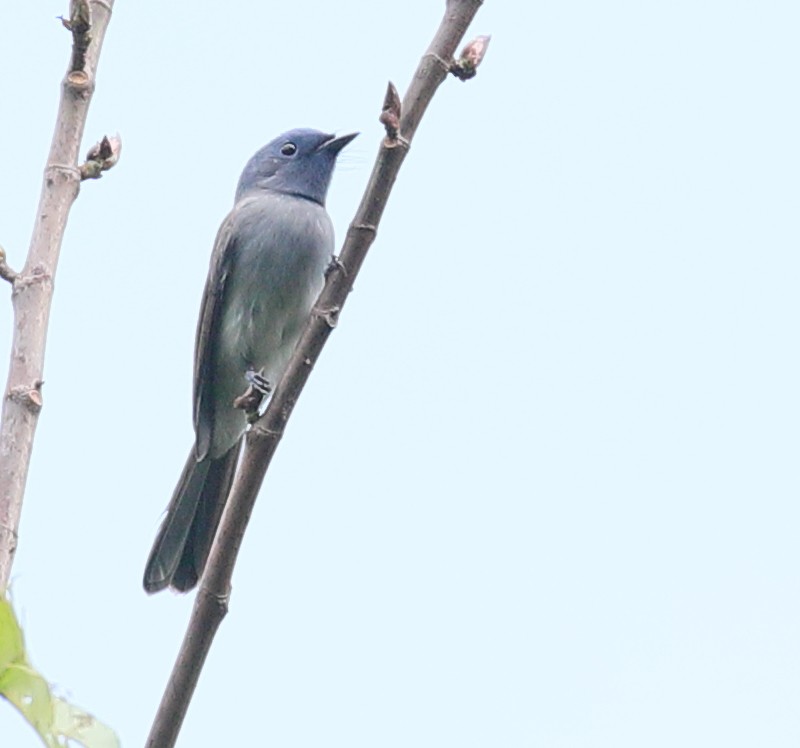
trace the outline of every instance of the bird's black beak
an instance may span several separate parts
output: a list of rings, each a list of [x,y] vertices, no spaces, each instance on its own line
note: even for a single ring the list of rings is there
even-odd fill
[[[318,150],[323,150],[330,151],[334,153],[338,153],[356,137],[360,134],[356,132],[336,137],[332,137],[321,144],[318,148]]]

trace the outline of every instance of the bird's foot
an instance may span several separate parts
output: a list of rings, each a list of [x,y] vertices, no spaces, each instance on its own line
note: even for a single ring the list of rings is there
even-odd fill
[[[252,424],[260,416],[260,408],[265,398],[271,394],[273,388],[271,384],[265,377],[262,370],[258,372],[252,370],[248,370],[245,375],[248,386],[244,393],[236,398],[233,404],[235,408],[244,410],[248,423]]]
[[[268,396],[273,390],[272,384],[264,377],[263,368],[258,372],[249,369],[245,374],[245,378],[249,385],[250,385],[264,397]]]

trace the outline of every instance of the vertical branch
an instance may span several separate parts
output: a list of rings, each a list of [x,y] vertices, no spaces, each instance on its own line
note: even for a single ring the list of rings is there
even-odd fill
[[[148,748],[170,748],[174,746],[215,633],[227,612],[234,564],[262,481],[296,402],[353,286],[356,276],[373,241],[391,190],[421,118],[439,85],[463,62],[452,60],[456,48],[483,0],[447,0],[444,18],[420,64],[402,103],[391,83],[379,118],[388,132],[382,143],[367,188],[347,233],[341,253],[329,268],[325,284],[281,382],[274,393],[265,413],[247,434],[243,454],[197,595],[188,628],[147,742]]]
[[[70,19],[61,19],[73,36],[73,46],[68,72],[63,80],[56,125],[44,174],[42,189],[25,267],[11,278],[14,325],[9,371],[0,420],[0,591],[7,586],[15,552],[23,497],[38,416],[42,406],[43,367],[47,329],[57,262],[70,209],[79,192],[81,173],[78,166],[78,155],[90,102],[94,90],[96,65],[113,5],[113,0],[72,0]]]

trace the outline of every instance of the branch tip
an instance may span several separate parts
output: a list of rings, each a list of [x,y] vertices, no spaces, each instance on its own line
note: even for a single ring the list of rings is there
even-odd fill
[[[462,50],[459,59],[453,61],[450,67],[450,72],[459,79],[463,81],[469,80],[476,75],[478,66],[480,65],[486,53],[491,37],[490,35],[481,35],[469,42]]]
[[[387,87],[382,109],[379,119],[380,123],[385,126],[387,140],[392,143],[396,141],[399,133],[401,113],[401,100],[398,92],[393,83],[389,81]]]

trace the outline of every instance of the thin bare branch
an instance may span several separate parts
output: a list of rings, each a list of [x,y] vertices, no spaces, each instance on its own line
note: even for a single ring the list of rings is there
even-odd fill
[[[448,0],[445,16],[429,48],[422,59],[400,109],[399,131],[396,138],[383,141],[367,188],[346,237],[341,253],[328,270],[325,285],[287,369],[263,416],[247,433],[244,452],[195,602],[187,632],[148,739],[147,748],[170,748],[174,745],[215,633],[227,612],[233,568],[261,483],[296,402],[329,335],[336,323],[368,250],[373,241],[390,192],[418,125],[437,88],[448,74],[456,48],[481,4],[481,0]]]
[[[0,422],[0,590],[7,586],[16,546],[23,497],[38,416],[42,403],[41,390],[47,329],[57,262],[70,209],[78,194],[81,176],[77,163],[89,105],[94,88],[96,66],[114,0],[73,0],[68,24],[73,34],[73,46],[69,68],[63,82],[55,129],[45,170],[41,195],[28,254],[24,267],[19,273],[2,275],[13,283],[14,328],[9,372]]]

